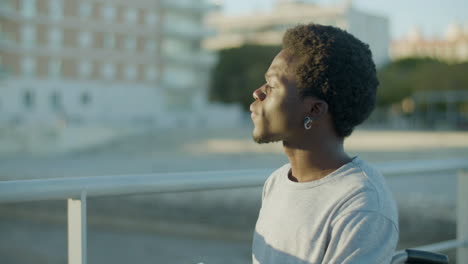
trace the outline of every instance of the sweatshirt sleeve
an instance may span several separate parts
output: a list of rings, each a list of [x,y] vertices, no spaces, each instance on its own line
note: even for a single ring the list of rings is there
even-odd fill
[[[333,221],[330,233],[330,240],[326,252],[324,256],[323,263],[338,264],[338,263],[347,264],[360,264],[364,263],[389,264],[395,251],[398,240],[398,228],[392,221],[381,214],[373,211],[355,211],[343,215]]]

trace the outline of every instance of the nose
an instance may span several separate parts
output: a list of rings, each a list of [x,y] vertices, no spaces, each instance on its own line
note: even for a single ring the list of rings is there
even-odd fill
[[[257,100],[263,101],[266,97],[266,95],[261,88],[261,87],[257,89],[253,92],[253,97],[256,101]]]

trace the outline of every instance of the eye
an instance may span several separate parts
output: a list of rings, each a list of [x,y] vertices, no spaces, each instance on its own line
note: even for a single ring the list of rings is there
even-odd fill
[[[265,93],[267,94],[272,90],[270,89],[274,88],[267,83],[266,85],[265,83]]]

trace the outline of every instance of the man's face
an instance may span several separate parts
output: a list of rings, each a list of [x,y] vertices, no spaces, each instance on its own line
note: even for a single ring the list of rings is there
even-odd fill
[[[253,96],[255,100],[250,107],[252,113],[251,117],[254,123],[253,138],[257,143],[265,143],[288,140],[293,138],[302,127],[303,130],[302,124],[304,116],[304,109],[302,101],[298,96],[295,76],[292,71],[294,58],[288,55],[285,51],[281,51],[274,59],[271,64],[265,75],[266,83],[254,91]]]

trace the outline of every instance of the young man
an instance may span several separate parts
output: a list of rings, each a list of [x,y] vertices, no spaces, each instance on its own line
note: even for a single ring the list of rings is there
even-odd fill
[[[290,162],[277,170],[269,177],[264,186],[261,207],[253,241],[253,263],[268,264],[324,263],[329,264],[365,264],[390,263],[397,243],[399,230],[395,203],[382,175],[374,168],[358,157],[350,158],[343,149],[343,139],[351,134],[355,126],[363,122],[370,114],[374,107],[378,82],[374,63],[368,46],[346,32],[334,27],[311,24],[297,26],[287,31],[283,39],[283,49],[274,59],[265,75],[266,83],[253,92],[254,101],[250,108],[254,125],[253,138],[258,143],[281,141]]]

